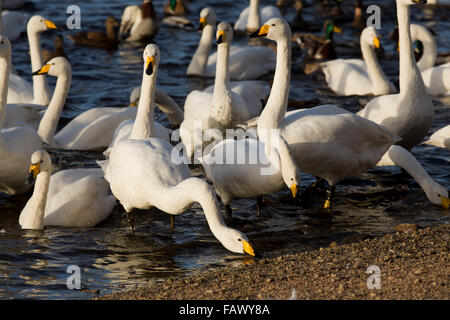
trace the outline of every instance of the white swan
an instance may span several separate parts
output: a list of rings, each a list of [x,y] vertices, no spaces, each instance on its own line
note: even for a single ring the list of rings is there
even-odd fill
[[[33,81],[32,86],[25,80],[17,75],[12,74],[10,78],[8,96],[8,103],[32,103],[47,106],[51,96],[51,92],[48,85],[46,76],[39,75],[37,76],[33,76]],[[27,32],[30,50],[31,62],[31,70],[33,72],[41,68],[44,63],[41,52],[40,33],[47,30],[57,28],[55,24],[49,20],[44,19],[42,16],[37,16],[37,15],[30,18],[27,24]]]
[[[33,194],[21,212],[19,219],[19,223],[23,229],[33,229],[42,230],[46,226],[85,227],[93,227],[108,217],[113,210],[116,200],[113,196],[108,194],[109,185],[103,178],[103,173],[101,169],[72,169],[61,171],[55,174],[51,175],[52,166],[50,157],[46,151],[39,150],[34,152],[31,158],[30,175],[31,180],[36,179]]]
[[[417,63],[417,65],[420,71],[426,88],[429,95],[434,96],[450,95],[450,63],[434,66],[437,58],[437,46],[432,34],[423,26],[416,24],[411,24],[410,28],[411,30],[411,38],[412,44],[419,40],[423,46],[423,52],[421,57]]]
[[[282,15],[279,9],[275,6],[267,6],[260,8],[259,0],[250,0],[249,6],[244,9],[241,13],[238,19],[235,23],[234,28],[236,31],[240,31],[253,32],[259,29],[261,25],[262,21],[266,21],[272,18],[282,18]]]
[[[229,64],[230,66],[230,79],[237,80],[248,80],[255,79],[274,70],[276,55],[273,50],[267,47],[253,46],[232,46],[230,50]],[[216,63],[218,59],[217,53],[210,55],[215,29],[216,17],[214,12],[211,8],[207,7],[200,12],[200,25],[202,29],[202,35],[197,49],[188,67],[187,72],[188,75],[195,75],[207,77],[214,77],[216,70]]]
[[[438,130],[430,136],[428,140],[424,142],[426,144],[442,148],[450,149],[450,125],[448,125]]]
[[[147,209],[155,207],[172,215],[180,214],[188,209],[195,202],[199,202],[202,207],[211,230],[224,247],[233,252],[254,254],[253,250],[244,234],[225,225],[218,211],[218,207],[214,192],[205,181],[197,178],[190,178],[189,167],[185,163],[176,164],[173,160],[172,153],[173,149],[171,145],[165,141],[154,137],[153,112],[153,106],[154,92],[160,56],[159,48],[155,45],[151,44],[145,48],[143,56],[145,62],[144,67],[141,98],[137,116],[130,137],[121,141],[112,149],[105,177],[110,182],[111,190],[124,207],[127,213],[131,213],[134,208]]]
[[[289,27],[285,21],[280,19],[271,19],[261,29],[251,36],[266,36],[270,39],[277,41],[277,52],[281,55],[277,65],[272,90],[278,93],[271,102],[272,94],[266,106],[272,106],[270,113],[265,110],[267,127],[280,127],[282,135],[286,141],[299,169],[303,172],[323,178],[330,184],[328,195],[325,207],[329,207],[334,194],[334,187],[340,180],[358,175],[376,165],[397,165],[408,171],[414,178],[418,178],[417,172],[423,169],[410,153],[399,146],[392,146],[399,139],[396,135],[386,128],[334,105],[325,105],[309,109],[289,111],[284,117],[284,107],[288,98],[288,83],[290,68],[290,50],[286,49],[289,45],[291,40]],[[448,194],[444,187],[434,182],[430,178],[426,184],[419,181],[424,189],[429,200],[437,205],[441,205],[441,195],[448,200]],[[399,154],[404,156],[390,157],[392,149],[392,155]],[[383,157],[384,164],[378,161]]]
[[[2,1],[0,1],[0,13],[1,11],[0,20],[0,33],[6,36],[10,41],[14,41],[18,39],[22,33],[26,31],[27,16],[23,13],[18,11],[7,11],[9,10],[2,11]]]
[[[321,63],[322,70],[325,75],[327,84],[336,94],[341,96],[356,95],[366,95],[370,94],[377,95],[383,95],[396,92],[394,85],[388,80],[379,63],[377,60],[374,48],[379,48],[380,44],[379,35],[374,27],[368,26],[362,32],[360,38],[361,48],[363,59],[337,59],[328,61]]]
[[[202,146],[202,137],[198,137],[197,134],[206,132],[210,129],[217,129],[223,133],[226,129],[235,127],[237,123],[243,122],[259,114],[262,108],[261,99],[264,97],[255,95],[264,94],[264,85],[258,82],[246,82],[235,88],[241,91],[232,89],[229,80],[229,66],[230,48],[233,35],[231,26],[225,22],[221,22],[218,27],[217,34],[218,52],[217,68],[214,87],[203,91],[194,90],[187,96],[184,107],[185,113],[185,117],[180,127],[180,137],[185,147],[187,156],[191,157],[196,149]],[[244,100],[244,92],[250,92],[246,98],[251,100]],[[196,129],[201,123],[201,130]]]
[[[434,107],[432,101],[427,92],[419,70],[416,64],[412,48],[410,28],[409,6],[418,2],[413,0],[397,0],[397,14],[399,26],[400,52],[400,91],[398,94],[386,95],[374,98],[368,103],[364,109],[360,110],[357,114],[384,126],[398,135],[401,139],[398,144],[409,150],[414,146],[422,142],[423,138],[427,135],[432,125],[434,114]]]
[[[119,32],[119,37],[124,39],[126,41],[142,41],[149,40],[155,36],[158,30],[159,26],[151,0],[143,0],[141,7],[135,5],[127,6],[124,10],[121,21]]]
[[[26,183],[28,172],[29,160],[33,152],[41,148],[42,144],[40,138],[33,129],[25,127],[15,127],[1,130],[0,137],[0,191],[9,194],[18,194],[26,191],[31,187]],[[2,128],[3,120],[5,116],[7,96],[11,62],[11,46],[9,41],[5,36],[0,36],[0,128]]]

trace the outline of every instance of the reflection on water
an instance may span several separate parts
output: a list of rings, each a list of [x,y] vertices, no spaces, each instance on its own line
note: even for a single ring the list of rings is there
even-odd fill
[[[62,228],[49,228],[43,231],[21,231],[18,222],[18,217],[31,193],[15,197],[0,195],[0,298],[67,298],[80,299],[92,297],[97,289],[102,295],[117,290],[127,289],[212,266],[251,264],[255,259],[227,252],[211,233],[201,210],[197,204],[187,213],[175,218],[175,232],[171,235],[168,215],[156,210],[142,211],[137,215],[135,236],[129,234],[122,207],[117,205],[111,216],[97,227],[92,229]],[[290,198],[288,191],[266,197],[261,217],[257,219],[255,203],[251,200],[239,200],[231,203],[234,213],[231,226],[246,233],[259,257],[269,257],[278,254],[326,246],[333,241],[355,241],[389,232],[399,223],[415,223],[422,227],[449,222],[449,211],[430,204],[417,184],[407,175],[395,168],[372,169],[359,178],[344,181],[337,188],[336,205],[330,213],[321,210],[325,195],[322,189],[312,195],[314,206],[304,209]],[[111,53],[100,50],[74,46],[66,39],[66,51],[72,64],[73,81],[60,126],[84,110],[95,107],[122,107],[128,105],[130,91],[141,82],[143,48],[132,45],[122,45],[119,50]],[[196,32],[170,28],[162,26],[155,40],[161,48],[162,58],[158,76],[158,86],[172,95],[181,106],[190,90],[203,88],[213,83],[213,79],[186,77],[185,71],[200,38]],[[290,98],[296,100],[318,99],[320,103],[337,103],[352,111],[357,111],[366,99],[354,97],[335,97],[324,87],[323,75],[306,76],[300,73],[301,52],[294,50]],[[436,181],[450,188],[450,152],[427,146],[417,146],[413,153]],[[107,14],[119,18],[126,2],[118,0],[92,1],[76,1],[81,8],[83,28],[102,29]],[[96,159],[104,159],[100,151],[80,152],[51,150],[55,170],[96,166]],[[387,36],[393,26],[395,10],[382,6],[382,35],[387,58],[381,63],[388,76],[395,82],[398,78],[398,64],[393,42],[389,43]],[[38,13],[53,20],[58,24],[63,24],[66,17],[65,10],[73,1],[50,0],[43,2],[34,0],[34,7],[27,6],[29,15]],[[13,63],[20,75],[31,81],[27,39],[23,38],[13,44]],[[211,0],[207,3],[215,8],[219,21],[227,19],[232,23],[248,1]],[[434,29],[438,35],[437,40],[439,52],[450,52],[449,20],[438,12]],[[432,132],[450,122],[450,97],[436,100],[436,117]],[[66,271],[69,265],[78,265],[81,269],[82,287],[88,291],[67,290],[66,282],[69,275]],[[347,44],[357,38],[357,34],[344,24],[344,33],[335,36],[337,43]],[[204,1],[192,1],[190,17],[195,23]],[[44,48],[52,48],[54,34],[45,32],[42,37]],[[302,192],[314,179],[305,174],[302,181]],[[414,20],[425,17],[422,11],[412,8]],[[168,126],[166,118],[157,110],[156,119]],[[157,11],[162,16],[162,0],[154,0]],[[194,176],[203,174],[199,167],[192,167]],[[312,14],[313,8],[307,7],[304,14]],[[342,51],[344,57],[350,56],[348,48]],[[377,2],[392,6],[391,0]],[[55,78],[49,77],[50,83],[54,86]],[[294,12],[290,10],[287,17],[291,19]],[[141,1],[129,0],[133,5]]]

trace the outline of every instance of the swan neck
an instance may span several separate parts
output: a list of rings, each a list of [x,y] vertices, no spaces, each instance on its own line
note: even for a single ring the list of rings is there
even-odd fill
[[[41,50],[40,37],[40,33],[33,31],[30,26],[27,31],[29,43],[31,60],[32,72],[39,70],[44,64]],[[49,89],[47,80],[47,76],[43,75],[36,75],[32,77],[33,85],[33,94],[34,98],[33,103],[43,105],[48,105],[50,100],[49,93],[48,95]]]
[[[257,30],[260,26],[261,25],[260,21],[260,17],[259,0],[250,0],[249,11],[248,19],[247,24],[247,31],[253,31]]]
[[[291,35],[289,30],[287,36],[282,39],[277,41],[277,51],[276,66],[273,84],[271,90],[266,106],[264,108],[258,121],[258,133],[260,129],[272,129],[279,128],[283,122],[287,107],[290,87],[291,59]]]
[[[363,58],[367,67],[368,74],[370,78],[372,85],[374,89],[374,93],[377,94],[379,90],[375,90],[378,88],[381,89],[387,86],[389,87],[389,83],[387,77],[382,69],[376,56],[375,50],[369,44],[364,41],[361,41],[361,47]]]
[[[411,34],[413,43],[418,40],[422,42],[423,46],[423,53],[420,59],[417,63],[418,67],[421,72],[434,66],[437,58],[437,46],[435,42],[431,33],[423,27],[415,27],[411,26]]]
[[[1,57],[0,60],[0,116],[0,131],[3,127],[3,123],[5,118],[6,110],[7,98],[9,83],[10,72],[11,60],[11,54],[9,54],[5,57]]]
[[[221,125],[226,126],[231,122],[232,108],[232,98],[229,74],[229,65],[230,43],[223,43],[218,46],[215,79],[212,102],[212,108],[210,112],[210,117],[218,121]]]
[[[38,134],[43,142],[55,147],[58,145],[54,142],[54,137],[60,117],[63,108],[70,88],[71,82],[71,72],[69,71],[58,76],[54,92],[51,100],[45,112],[43,117],[40,122],[38,130]]]
[[[155,137],[154,118],[154,105],[155,89],[156,81],[158,70],[157,64],[155,64],[154,69],[151,75],[149,77],[145,72],[145,68],[144,66],[143,74],[142,85],[138,109],[132,131],[129,138],[139,140],[146,139],[151,137]]]
[[[399,34],[400,52],[400,94],[409,94],[416,87],[419,81],[422,83],[422,87],[424,87],[422,78],[416,64],[414,54],[412,48],[410,25],[410,8],[399,1],[397,1],[397,10]]]
[[[26,229],[44,229],[44,224],[45,210],[47,199],[48,194],[50,179],[50,172],[46,171],[41,171],[38,175],[36,179],[33,194],[30,201],[32,201],[32,205],[29,209],[29,213],[31,216],[27,221],[22,227]],[[26,225],[29,223],[31,225]]]
[[[214,35],[215,27],[209,24],[203,28],[199,44],[189,66],[187,73],[190,74],[202,74],[202,75],[206,73],[207,64],[208,60],[212,47],[212,43]]]

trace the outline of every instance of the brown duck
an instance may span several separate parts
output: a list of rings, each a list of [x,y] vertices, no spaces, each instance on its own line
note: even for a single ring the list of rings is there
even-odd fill
[[[291,24],[293,30],[297,30],[308,31],[313,32],[318,31],[322,28],[321,27],[320,25],[315,25],[305,21],[302,14],[303,9],[304,5],[302,0],[295,0],[293,4],[293,6],[296,12],[296,14]]]
[[[54,51],[43,49],[42,52],[42,56],[44,61],[46,62],[52,59],[52,58],[61,56],[62,57],[68,58],[64,50],[64,42],[62,37],[63,36],[57,35],[54,40],[54,46],[55,50]]]
[[[93,47],[107,49],[113,49],[117,48],[118,44],[118,37],[115,28],[119,26],[118,22],[115,18],[110,16],[106,19],[105,23],[106,29],[106,33],[95,31],[80,32],[72,35],[66,35],[69,39],[73,40],[76,45],[80,45]]]

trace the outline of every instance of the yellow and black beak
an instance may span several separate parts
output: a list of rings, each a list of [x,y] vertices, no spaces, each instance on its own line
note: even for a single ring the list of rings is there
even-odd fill
[[[373,42],[373,46],[374,44],[375,48],[380,48],[381,42],[380,44],[380,39],[378,37],[374,37]]]
[[[226,34],[224,30],[219,30],[218,32],[218,36],[216,42],[216,44],[220,44],[226,41]]]
[[[450,200],[449,198],[443,197],[441,196],[442,205],[445,209],[449,209],[450,207]]]
[[[263,25],[260,29],[249,35],[247,36],[250,38],[258,38],[267,36],[269,31],[270,27],[269,25]]]
[[[39,70],[32,73],[33,77],[35,75],[44,75],[48,74],[49,71],[51,66],[50,64],[47,64],[40,68]]]
[[[244,253],[246,253],[252,256],[256,256],[255,255],[254,251],[252,247],[248,241],[242,240],[243,244],[243,249]]]
[[[201,17],[199,20],[199,24],[198,31],[204,30],[202,29],[205,27],[207,23],[207,21],[205,17]]]
[[[293,183],[290,188],[290,189],[292,193],[293,198],[295,199],[297,195],[298,191],[298,186],[294,183]]]
[[[48,20],[44,20],[44,22],[48,29],[58,29],[58,28],[52,21]]]
[[[149,74],[149,76],[153,74],[154,68],[154,57],[148,57],[146,63],[146,67],[145,71],[148,76]]]
[[[28,184],[30,184],[35,180],[37,176],[40,172],[40,163],[36,163],[38,164],[31,164],[29,172],[28,181],[27,179]]]
[[[427,4],[427,0],[413,0],[411,1],[415,4]]]

